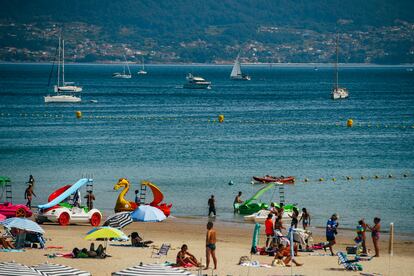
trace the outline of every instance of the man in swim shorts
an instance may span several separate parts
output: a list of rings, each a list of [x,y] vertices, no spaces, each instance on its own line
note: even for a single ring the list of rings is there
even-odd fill
[[[210,259],[210,254],[213,259],[214,265],[214,269],[217,269],[217,259],[215,254],[216,246],[216,232],[213,228],[213,222],[209,221],[207,224],[206,244],[206,267],[203,269],[209,269]]]

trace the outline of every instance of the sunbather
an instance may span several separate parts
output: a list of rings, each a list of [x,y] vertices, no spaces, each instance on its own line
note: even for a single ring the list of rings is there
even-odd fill
[[[178,252],[176,260],[177,265],[185,267],[191,265],[196,267],[200,267],[201,265],[201,263],[196,259],[194,255],[187,251],[188,250],[188,246],[185,244],[183,244],[180,251]]]
[[[131,243],[133,247],[148,247],[148,245],[153,243],[153,241],[143,241],[143,240],[139,235],[137,232],[132,232],[130,236],[131,238]]]

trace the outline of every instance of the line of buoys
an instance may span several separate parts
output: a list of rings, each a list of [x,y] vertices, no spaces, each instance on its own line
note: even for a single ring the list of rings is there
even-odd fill
[[[365,127],[370,128],[374,127],[379,128],[414,129],[414,125],[410,124],[411,125],[396,124],[396,125],[372,123],[366,122],[355,123],[354,119],[350,119],[346,120],[345,124],[340,122],[302,122],[288,121],[266,120],[255,120],[249,119],[243,120],[237,119],[235,120],[225,121],[230,123],[251,124],[275,124],[284,125],[311,126],[334,127],[340,127],[357,128],[355,127],[363,128]],[[215,118],[194,118],[172,117],[155,117],[149,116],[145,117],[132,115],[124,116],[90,115],[86,116],[82,115],[80,116],[85,119],[118,120],[126,120],[159,121],[175,121],[180,120],[188,122],[200,122],[217,123],[215,122],[223,123],[225,119],[224,114],[220,114]],[[69,118],[71,117],[63,114],[35,113],[24,113],[12,114],[2,112],[4,113],[0,113],[0,117],[12,117],[10,116],[32,117]],[[75,117],[78,118],[78,111],[75,111]]]
[[[357,177],[355,178],[351,176],[345,176],[341,179],[343,179],[347,181],[351,181],[354,179],[366,180],[371,179],[377,180],[382,179],[386,180],[389,179],[398,179],[398,177],[397,177],[392,174],[388,174],[386,175],[381,177],[380,175],[375,175],[371,177],[363,176]],[[406,173],[402,174],[400,179],[405,178],[409,178],[407,177],[412,176],[412,174],[411,174]],[[325,178],[321,177],[316,179],[317,182],[325,182]],[[335,182],[339,179],[335,177],[330,178],[331,182]],[[303,182],[310,182],[312,181],[308,178],[303,178]]]

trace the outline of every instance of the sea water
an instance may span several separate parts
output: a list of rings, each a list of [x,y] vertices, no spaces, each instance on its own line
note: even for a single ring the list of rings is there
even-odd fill
[[[350,99],[333,101],[330,97],[333,80],[333,69],[325,65],[316,70],[311,66],[244,66],[243,70],[252,77],[252,81],[230,81],[231,66],[147,65],[148,75],[137,75],[140,66],[131,66],[133,79],[111,79],[112,73],[122,70],[122,65],[66,65],[66,80],[76,82],[83,86],[82,104],[45,104],[43,98],[52,90],[47,87],[51,64],[1,64],[0,71],[0,175],[9,176],[13,182],[13,203],[24,203],[23,193],[30,173],[36,178],[34,205],[45,203],[49,194],[61,186],[74,183],[83,176],[92,176],[94,180],[95,205],[107,214],[112,213],[119,191],[112,191],[119,178],[125,177],[132,183],[127,198],[133,202],[133,191],[138,188],[141,180],[149,180],[158,185],[164,194],[166,203],[173,203],[172,216],[207,216],[207,199],[214,193],[216,200],[218,220],[243,221],[242,215],[233,215],[232,203],[238,191],[243,191],[242,199],[247,199],[263,186],[250,184],[253,175],[291,175],[297,178],[295,185],[285,185],[286,203],[297,203],[300,208],[305,207],[311,212],[313,225],[322,226],[333,213],[339,213],[341,226],[353,228],[361,217],[371,223],[374,216],[381,217],[385,230],[389,222],[395,222],[397,232],[414,233],[413,211],[414,135],[414,74],[403,67],[352,67],[340,68],[340,84],[350,90]],[[212,81],[212,90],[188,90],[182,88],[186,74],[190,72]],[[278,188],[263,195],[263,202],[279,201]],[[346,121],[351,118],[355,121],[352,128],[346,127]],[[83,119],[76,119],[75,111],[82,111]],[[224,115],[224,122],[220,124],[217,120],[219,114]]]

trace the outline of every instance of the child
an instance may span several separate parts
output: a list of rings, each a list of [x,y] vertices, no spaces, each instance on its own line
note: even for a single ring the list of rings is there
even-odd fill
[[[287,245],[279,244],[278,249],[278,251],[275,256],[275,260],[282,260],[285,265],[285,266],[290,267],[291,265],[289,264],[291,260],[296,266],[300,266],[304,265],[295,261],[297,260],[293,259],[292,259],[290,247],[291,246]]]
[[[362,219],[358,221],[357,232],[357,237],[354,239],[357,244],[361,243],[362,249],[362,254],[366,254],[367,253],[366,246],[366,241],[365,243],[366,237],[366,229],[367,227],[363,219]]]
[[[292,218],[291,224],[291,227],[296,228],[297,228],[298,220],[299,213],[296,207],[293,207],[293,212],[291,217],[290,215],[288,216]]]
[[[310,215],[307,210],[306,208],[302,208],[302,215],[300,219],[299,218],[299,223],[302,220],[303,229],[306,230],[307,227],[310,226],[310,222],[311,220]]]
[[[367,225],[367,227],[371,230],[371,234],[375,250],[375,254],[374,257],[379,257],[379,246],[380,230],[381,226],[380,223],[381,219],[377,217],[375,217],[373,221],[374,222],[374,226]]]
[[[266,242],[266,246],[264,247],[268,248],[269,247],[269,243],[274,234],[273,219],[272,221],[273,214],[269,213],[267,218],[265,222],[265,232],[267,237]]]

